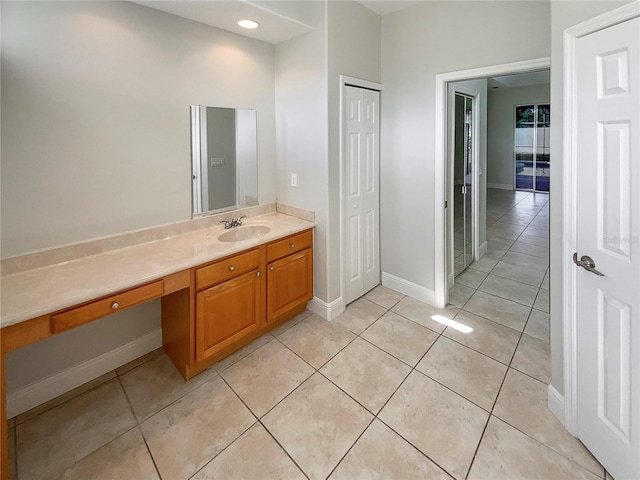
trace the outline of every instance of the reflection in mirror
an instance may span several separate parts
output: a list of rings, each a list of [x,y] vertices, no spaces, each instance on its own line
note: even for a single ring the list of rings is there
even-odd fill
[[[191,108],[191,129],[193,215],[227,211],[258,204],[257,189],[257,169],[256,110],[211,107],[194,105]]]

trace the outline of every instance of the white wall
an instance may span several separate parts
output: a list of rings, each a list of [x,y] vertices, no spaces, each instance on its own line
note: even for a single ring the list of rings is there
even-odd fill
[[[383,271],[416,284],[427,292],[433,292],[435,284],[434,233],[434,132],[435,74],[550,56],[549,32],[550,24],[549,2],[538,1],[500,2],[428,1],[383,17],[382,28],[382,81],[385,86],[381,138],[382,216],[384,220],[381,242]],[[523,19],[535,28],[522,28]]]
[[[313,1],[314,13],[312,21],[317,30],[277,45],[275,62],[276,130],[277,161],[276,170],[278,201],[316,212],[316,227],[314,233],[314,295],[323,300],[327,300],[327,269],[328,201],[327,197],[328,181],[327,150],[327,83],[326,70],[327,66],[326,39],[326,4]],[[290,185],[291,173],[297,173],[297,188]]]
[[[256,109],[258,121],[259,193],[261,203],[275,201],[275,84],[274,46],[127,2],[2,2],[1,119],[2,123],[1,240],[3,257],[96,237],[190,218],[191,206],[189,105],[196,104]],[[109,351],[159,328],[159,302],[152,302],[9,354],[7,361],[8,393],[37,379]]]
[[[508,186],[513,190],[514,170],[514,105],[549,103],[550,94],[548,84],[522,87],[509,88],[489,89],[488,98],[488,147],[487,170],[487,182],[490,188],[494,186]],[[552,106],[551,117],[551,122],[554,123],[554,109]]]
[[[334,301],[340,297],[340,201],[340,115],[340,74],[380,83],[381,79],[381,17],[372,11],[353,1],[329,1],[328,6],[328,119],[329,129],[328,133],[329,199],[329,230],[330,234],[328,244],[330,254],[328,260],[328,302]],[[381,96],[381,110],[384,110],[384,90]]]
[[[566,29],[630,2],[606,1],[566,1],[554,0],[551,4],[551,58],[552,62],[550,98],[552,111],[551,132],[551,157],[550,174],[551,178],[560,179],[563,175],[563,138],[562,134],[564,113],[563,108],[563,84],[564,80],[563,69],[564,62],[563,47],[563,33]],[[550,242],[551,246],[550,259],[550,314],[551,358],[552,362],[551,383],[560,394],[564,394],[564,381],[562,335],[563,301],[561,287],[563,281],[562,272],[557,266],[562,265],[562,202],[563,190],[561,182],[554,182],[550,198]]]

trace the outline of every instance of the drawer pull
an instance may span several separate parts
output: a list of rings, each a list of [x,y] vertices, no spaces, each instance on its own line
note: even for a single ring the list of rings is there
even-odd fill
[[[119,303],[114,301],[111,305],[111,309],[113,310],[117,310],[119,307]]]
[[[271,266],[269,267],[270,271],[274,271],[274,266]]]
[[[295,243],[291,243],[290,246],[291,248],[295,248]]]
[[[235,270],[235,266],[231,265],[230,267],[229,265],[229,270],[232,271],[234,271]]]
[[[258,278],[261,274],[261,273],[259,270],[256,274],[257,277],[258,275]]]

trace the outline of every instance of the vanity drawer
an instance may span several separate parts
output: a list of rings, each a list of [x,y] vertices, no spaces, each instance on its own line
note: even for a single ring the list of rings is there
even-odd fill
[[[303,232],[272,243],[267,246],[267,262],[273,261],[293,253],[301,251],[312,246],[312,234],[311,230]]]
[[[204,267],[196,269],[196,289],[199,290],[225,281],[252,270],[260,267],[260,249],[255,249],[226,259]]]
[[[118,293],[67,311],[60,313],[51,316],[51,329],[52,333],[59,333],[106,316],[155,298],[161,297],[164,293],[164,284],[163,279],[155,282]]]

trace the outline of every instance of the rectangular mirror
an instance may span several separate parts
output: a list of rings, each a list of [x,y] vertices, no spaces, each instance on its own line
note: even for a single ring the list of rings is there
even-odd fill
[[[258,204],[257,187],[257,126],[255,110],[214,107],[191,105],[192,197],[192,216],[233,210],[239,208]]]

